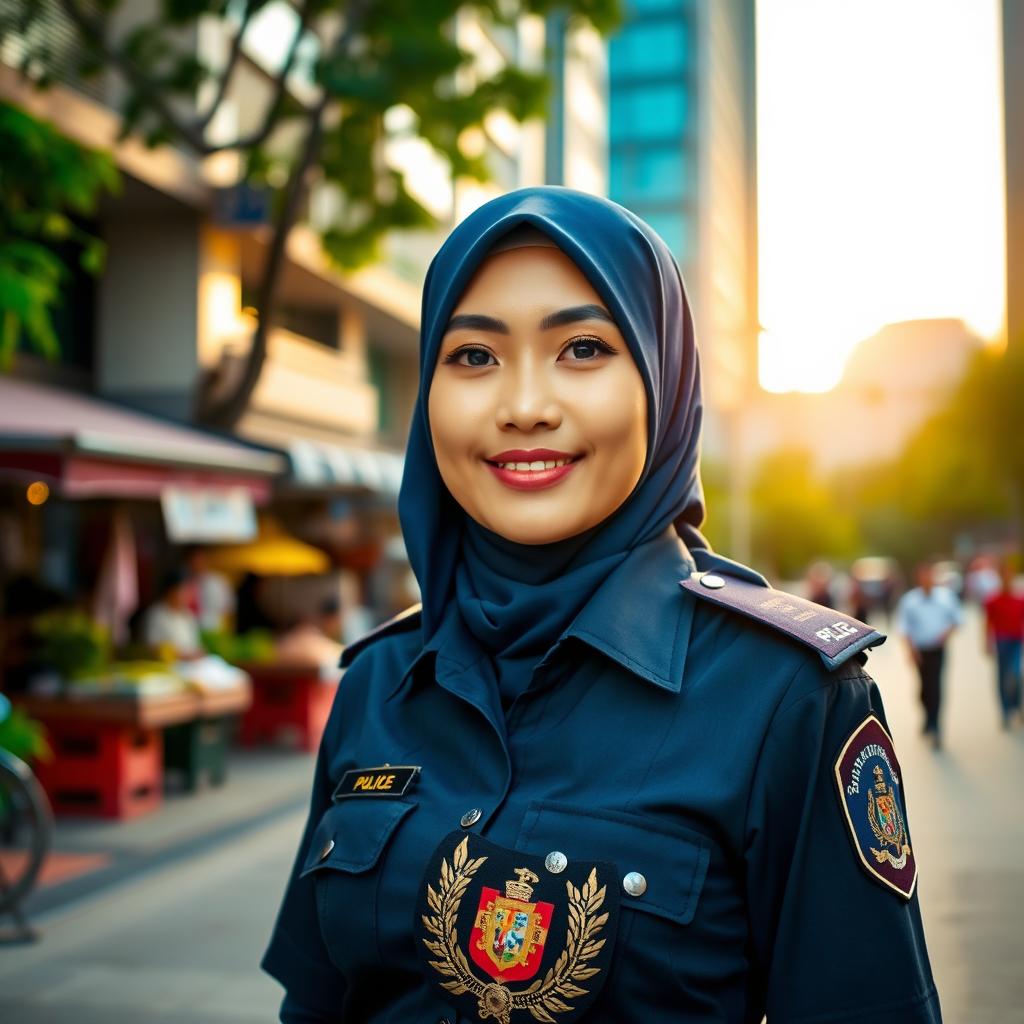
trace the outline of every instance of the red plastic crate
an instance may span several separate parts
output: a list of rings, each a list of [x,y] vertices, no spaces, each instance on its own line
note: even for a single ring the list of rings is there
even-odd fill
[[[37,774],[49,798],[55,813],[126,819],[153,811],[161,805],[163,793],[163,744],[161,731],[111,723],[54,719],[45,723],[54,755],[54,760],[37,765]]]
[[[316,752],[336,693],[336,684],[326,682],[315,675],[283,670],[279,667],[262,669],[248,665],[253,685],[253,701],[243,717],[240,734],[241,744],[248,746],[278,739],[282,734],[292,736],[300,749]]]

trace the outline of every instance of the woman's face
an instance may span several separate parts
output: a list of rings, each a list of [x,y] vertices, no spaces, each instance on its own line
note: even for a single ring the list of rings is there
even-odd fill
[[[429,395],[428,410],[435,455],[442,479],[455,500],[480,525],[516,543],[545,544],[574,536],[604,521],[630,496],[642,473],[647,450],[646,397],[643,380],[623,337],[600,298],[574,263],[560,249],[529,245],[485,258],[455,309],[440,348]]]

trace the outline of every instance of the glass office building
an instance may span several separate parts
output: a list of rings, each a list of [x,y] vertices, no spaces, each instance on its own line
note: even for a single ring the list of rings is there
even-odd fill
[[[609,195],[648,221],[669,244],[680,264],[694,311],[702,353],[709,417],[706,448],[726,455],[728,413],[746,402],[756,386],[757,351],[754,0],[627,0],[624,26],[609,42]]]
[[[610,100],[609,104],[610,196],[648,221],[665,239],[685,269],[694,254],[695,236],[696,164],[695,141],[696,106],[695,11],[685,0],[629,0],[626,24],[609,45]]]

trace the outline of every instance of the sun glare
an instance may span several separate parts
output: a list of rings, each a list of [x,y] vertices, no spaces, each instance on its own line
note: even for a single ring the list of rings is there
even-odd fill
[[[761,382],[769,390],[823,391],[836,385],[852,348],[890,322],[931,317],[957,317],[987,340],[1000,336],[1005,306],[1005,237],[999,0],[871,0],[760,0],[758,7],[758,165],[760,256]]]

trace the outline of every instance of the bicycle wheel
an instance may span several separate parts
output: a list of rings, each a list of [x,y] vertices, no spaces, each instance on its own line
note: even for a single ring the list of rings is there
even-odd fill
[[[51,810],[45,794],[30,768],[23,762],[6,751],[0,749],[0,915],[18,907],[34,886],[40,869],[51,845],[53,826]]]

